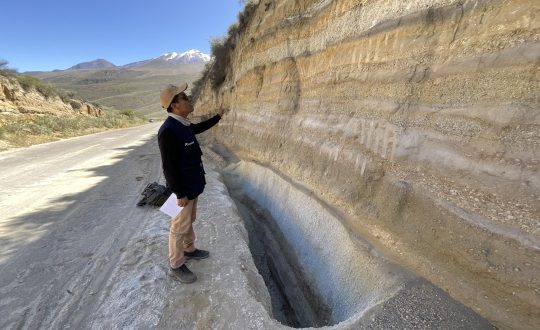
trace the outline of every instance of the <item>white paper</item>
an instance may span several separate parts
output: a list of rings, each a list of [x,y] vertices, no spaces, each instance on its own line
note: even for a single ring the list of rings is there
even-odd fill
[[[162,206],[161,205],[160,211],[172,217],[174,217],[179,214],[183,207],[178,206],[177,203],[177,198],[176,196],[173,192]]]

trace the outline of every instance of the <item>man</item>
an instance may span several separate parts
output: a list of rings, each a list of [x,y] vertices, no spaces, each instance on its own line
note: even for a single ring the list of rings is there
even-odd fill
[[[205,131],[219,122],[224,110],[220,109],[218,114],[207,120],[197,124],[191,123],[187,118],[194,109],[189,97],[184,93],[189,85],[185,83],[179,86],[169,85],[160,92],[160,99],[162,107],[168,110],[168,117],[159,129],[158,140],[162,161],[163,170],[167,185],[177,196],[177,204],[183,208],[179,214],[171,219],[169,235],[169,255],[170,275],[184,283],[191,283],[197,280],[196,275],[191,272],[184,263],[189,259],[203,259],[209,257],[209,252],[194,247],[195,236],[192,225],[196,217],[197,197],[203,192],[205,184],[204,171],[201,158],[202,152],[195,135]]]

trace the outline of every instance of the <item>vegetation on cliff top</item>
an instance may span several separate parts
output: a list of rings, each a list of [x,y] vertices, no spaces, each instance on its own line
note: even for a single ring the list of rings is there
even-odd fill
[[[73,98],[73,94],[67,93],[60,91],[55,88],[50,84],[44,82],[34,77],[28,75],[20,74],[15,70],[7,67],[8,62],[4,60],[0,60],[0,75],[7,78],[11,78],[16,79],[22,88],[26,91],[35,90],[46,98],[50,98],[56,96],[60,97],[63,102],[67,103]]]
[[[225,80],[231,64],[231,56],[237,45],[237,42],[246,29],[255,12],[258,5],[258,1],[245,1],[245,6],[243,11],[239,13],[237,22],[229,27],[227,35],[221,38],[216,38],[211,41],[211,55],[213,59],[211,62],[207,63],[201,77],[193,83],[191,91],[192,98],[196,100],[200,94],[203,87],[208,81],[211,85],[212,90],[217,91]]]

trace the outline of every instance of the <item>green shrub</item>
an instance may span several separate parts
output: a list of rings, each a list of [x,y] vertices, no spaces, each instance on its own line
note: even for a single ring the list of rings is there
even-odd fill
[[[37,91],[45,97],[48,98],[59,95],[60,94],[51,84],[45,83],[38,79],[34,77],[27,75],[17,75],[17,79],[22,88],[26,91],[35,90]]]
[[[58,91],[58,95],[64,103],[71,103],[71,101],[74,97],[74,94],[71,92],[62,91]]]
[[[47,98],[58,96],[67,104],[72,97],[69,93],[60,92],[49,83],[45,83],[38,79],[34,77],[27,75],[22,75],[17,72],[17,70],[7,68],[7,64],[8,62],[4,60],[0,60],[0,75],[10,78],[16,78],[20,85],[26,91],[35,90]]]
[[[13,69],[9,69],[5,68],[7,69],[0,69],[0,75],[1,75],[8,78],[13,78],[17,76],[17,71]]]
[[[41,94],[47,98],[50,98],[54,96],[59,96],[59,92],[50,84],[42,83],[40,80],[40,82],[36,87],[37,91]]]
[[[22,88],[26,91],[33,90],[31,89],[36,89],[37,84],[39,84],[40,80],[36,78],[31,76],[25,75],[19,75],[18,74],[17,79]]]
[[[120,111],[120,114],[124,116],[126,116],[130,118],[134,118],[135,116],[135,112],[133,110],[129,109],[128,110],[124,110]]]

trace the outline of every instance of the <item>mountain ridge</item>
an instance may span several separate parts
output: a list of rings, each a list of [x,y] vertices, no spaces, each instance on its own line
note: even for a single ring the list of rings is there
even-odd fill
[[[105,59],[99,59],[78,63],[65,70],[60,70],[58,71],[81,70],[89,70],[110,69],[114,68],[123,69],[150,68],[154,67],[157,68],[176,67],[183,64],[203,64],[211,60],[210,55],[206,54],[199,50],[195,49],[191,49],[181,53],[173,52],[167,52],[157,57],[149,59],[133,62],[123,65],[116,65]]]
[[[191,87],[193,81],[197,79],[211,57],[195,49],[192,49],[182,53],[168,52],[153,58],[117,66],[103,59],[81,63],[73,69],[33,72],[24,73],[35,77],[68,93],[72,93],[83,99],[121,110],[132,110],[150,117],[159,118],[165,116],[159,102],[159,91],[164,85],[186,82]],[[101,63],[105,67],[98,67]]]
[[[67,69],[68,70],[74,70],[93,69],[103,69],[116,67],[116,65],[104,59],[97,59],[92,61],[82,62],[77,64]]]

